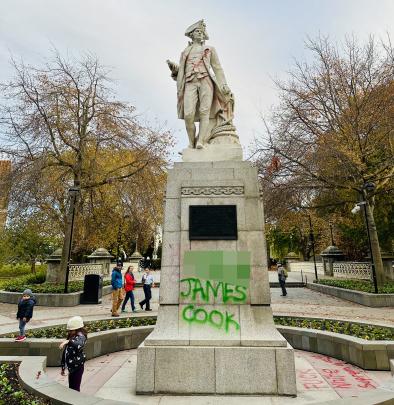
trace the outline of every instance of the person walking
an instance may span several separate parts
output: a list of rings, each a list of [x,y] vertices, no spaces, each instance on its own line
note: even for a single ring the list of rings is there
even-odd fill
[[[135,306],[135,302],[133,290],[134,290],[136,282],[135,278],[133,274],[133,267],[129,266],[124,276],[124,289],[126,294],[122,305],[121,311],[125,313],[125,308],[128,301],[130,299],[131,304],[132,312],[136,312]]]
[[[282,292],[281,296],[286,296],[287,294],[286,286],[285,285],[286,283],[287,273],[284,267],[283,267],[281,263],[277,263],[277,270],[279,282]]]
[[[67,324],[67,339],[60,344],[59,347],[63,352],[61,362],[61,375],[65,375],[65,369],[67,366],[68,372],[68,378],[69,388],[78,391],[80,391],[81,382],[84,371],[84,364],[86,360],[86,356],[83,350],[87,340],[87,332],[84,326],[83,319],[79,316],[75,316],[70,318]]]
[[[139,304],[142,310],[144,305],[146,305],[145,310],[146,311],[151,311],[150,305],[150,301],[152,297],[151,288],[154,287],[154,279],[152,275],[150,273],[150,268],[146,268],[145,271],[144,275],[142,276],[142,280],[143,288],[145,299],[139,303]]]
[[[112,292],[112,306],[111,313],[113,317],[118,317],[119,315],[118,311],[123,300],[122,281],[122,275],[121,271],[122,267],[121,263],[117,263],[116,267],[114,267],[111,277],[111,283],[113,291]]]
[[[29,322],[33,315],[33,310],[35,303],[36,305],[36,300],[31,290],[29,289],[25,289],[22,294],[22,296],[18,303],[18,308],[16,317],[19,321],[19,328],[20,334],[15,339],[16,342],[21,342],[26,340],[25,331],[26,324]]]

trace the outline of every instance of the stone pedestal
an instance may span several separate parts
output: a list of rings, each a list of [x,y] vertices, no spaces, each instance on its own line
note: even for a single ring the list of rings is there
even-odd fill
[[[219,394],[296,395],[296,385],[293,349],[276,329],[271,312],[263,211],[260,199],[256,169],[249,162],[235,161],[191,162],[175,163],[174,168],[169,171],[166,195],[159,313],[155,329],[138,349],[137,372],[137,393],[144,394],[162,393],[179,394]],[[237,236],[232,240],[189,240],[189,206],[230,205],[236,206]],[[208,274],[200,270],[200,275],[190,276],[193,269],[188,260],[197,252],[196,256],[215,253],[223,256],[223,263],[207,263]],[[238,274],[240,282],[229,283],[230,274]]]
[[[58,248],[46,259],[47,265],[46,282],[57,283],[61,280],[61,276],[60,273],[61,269],[60,266],[62,254],[62,248]]]
[[[130,256],[128,261],[133,268],[134,271],[139,270],[139,264],[141,259],[143,259],[143,257],[137,249],[136,249],[134,253]]]
[[[113,257],[108,251],[107,249],[103,248],[97,248],[92,254],[88,256],[89,263],[94,263],[101,264],[103,269],[103,276],[108,276],[110,273],[110,268],[111,260]]]
[[[292,251],[286,255],[284,259],[285,261],[285,266],[287,271],[290,272],[291,270],[291,263],[295,263],[300,261],[300,258],[298,254]]]
[[[336,262],[343,260],[345,256],[343,252],[336,246],[334,245],[329,245],[321,254],[321,256],[323,260],[324,276],[334,277],[333,265],[335,261]]]

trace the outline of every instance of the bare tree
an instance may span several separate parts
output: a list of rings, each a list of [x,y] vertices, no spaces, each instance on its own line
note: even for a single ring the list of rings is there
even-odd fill
[[[40,204],[54,204],[42,191],[48,184],[58,188],[58,192],[64,196],[68,187],[75,187],[81,190],[76,208],[81,208],[90,190],[109,184],[119,183],[139,174],[147,167],[156,165],[161,168],[165,163],[172,137],[168,132],[141,124],[133,106],[116,100],[110,88],[109,73],[94,56],[86,55],[81,60],[65,59],[55,52],[54,57],[41,69],[12,61],[16,76],[8,83],[1,86],[3,98],[0,117],[0,150],[12,159],[14,171],[14,189],[20,197],[19,202],[27,199],[27,207],[34,200],[40,200]],[[71,223],[71,215],[65,215],[66,200],[62,199],[56,212],[65,220],[64,230],[66,235],[70,235]],[[67,256],[67,246],[63,248],[62,270],[58,282],[63,280]],[[107,156],[111,160],[111,164],[105,164],[102,159]],[[44,184],[39,180],[46,178]]]
[[[265,122],[268,140],[257,140],[255,154],[262,175],[278,189],[303,189],[309,196],[309,204],[321,192],[346,190],[355,202],[361,199],[365,201],[376,271],[379,285],[383,283],[385,279],[374,216],[375,196],[393,188],[394,156],[393,120],[394,116],[394,51],[389,41],[379,44],[372,38],[362,47],[354,38],[347,39],[342,48],[332,45],[328,39],[320,37],[316,40],[308,40],[307,47],[314,56],[312,63],[296,62],[295,69],[290,72],[290,80],[277,83],[280,93],[281,103],[276,109],[270,122]],[[368,186],[372,182],[376,188],[368,193]]]

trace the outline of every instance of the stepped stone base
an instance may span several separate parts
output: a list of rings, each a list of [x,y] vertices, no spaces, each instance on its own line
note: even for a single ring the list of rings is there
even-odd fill
[[[283,395],[296,396],[294,356],[293,350],[289,344],[285,347],[230,347],[190,346],[147,346],[143,344],[138,349],[136,394],[157,394],[161,393],[178,394],[214,394]]]

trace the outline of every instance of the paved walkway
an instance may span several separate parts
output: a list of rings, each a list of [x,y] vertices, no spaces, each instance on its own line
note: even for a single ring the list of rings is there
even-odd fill
[[[146,405],[187,404],[191,405],[226,404],[280,404],[287,405],[294,404],[299,405],[313,402],[352,397],[375,389],[391,377],[390,372],[378,371],[380,372],[365,371],[347,363],[322,355],[295,350],[298,398],[264,397],[252,397],[196,396],[190,397],[157,395],[157,396],[135,396],[136,350],[123,351],[93,359],[87,362],[81,388],[82,392],[107,399],[114,399]],[[47,368],[48,376],[67,386],[67,377],[60,376],[60,368]]]
[[[271,288],[271,296],[273,313],[277,315],[283,315],[321,317],[378,323],[394,327],[394,308],[370,308],[334,297],[304,288],[289,288],[287,297],[280,297],[281,290],[277,288]],[[35,306],[33,319],[29,323],[27,328],[53,325],[66,322],[68,318],[77,314],[88,320],[110,318],[111,296],[107,295],[103,299],[102,304],[96,305],[80,305],[76,307],[55,307]],[[0,334],[17,331],[17,323],[15,318],[17,306],[12,304],[0,304]],[[159,295],[159,288],[153,288],[152,312],[140,311],[132,316],[143,316],[147,314],[157,314]],[[143,293],[142,288],[138,288],[135,292],[137,307],[139,301],[143,299]],[[289,273],[289,281],[300,281],[301,277],[300,273]],[[276,272],[269,272],[270,281],[277,281]],[[121,316],[131,316],[131,309],[128,303],[127,312]],[[153,272],[155,279],[160,281],[160,272]],[[142,274],[136,273],[136,277],[139,282]],[[307,274],[308,280],[312,279],[313,274]]]

